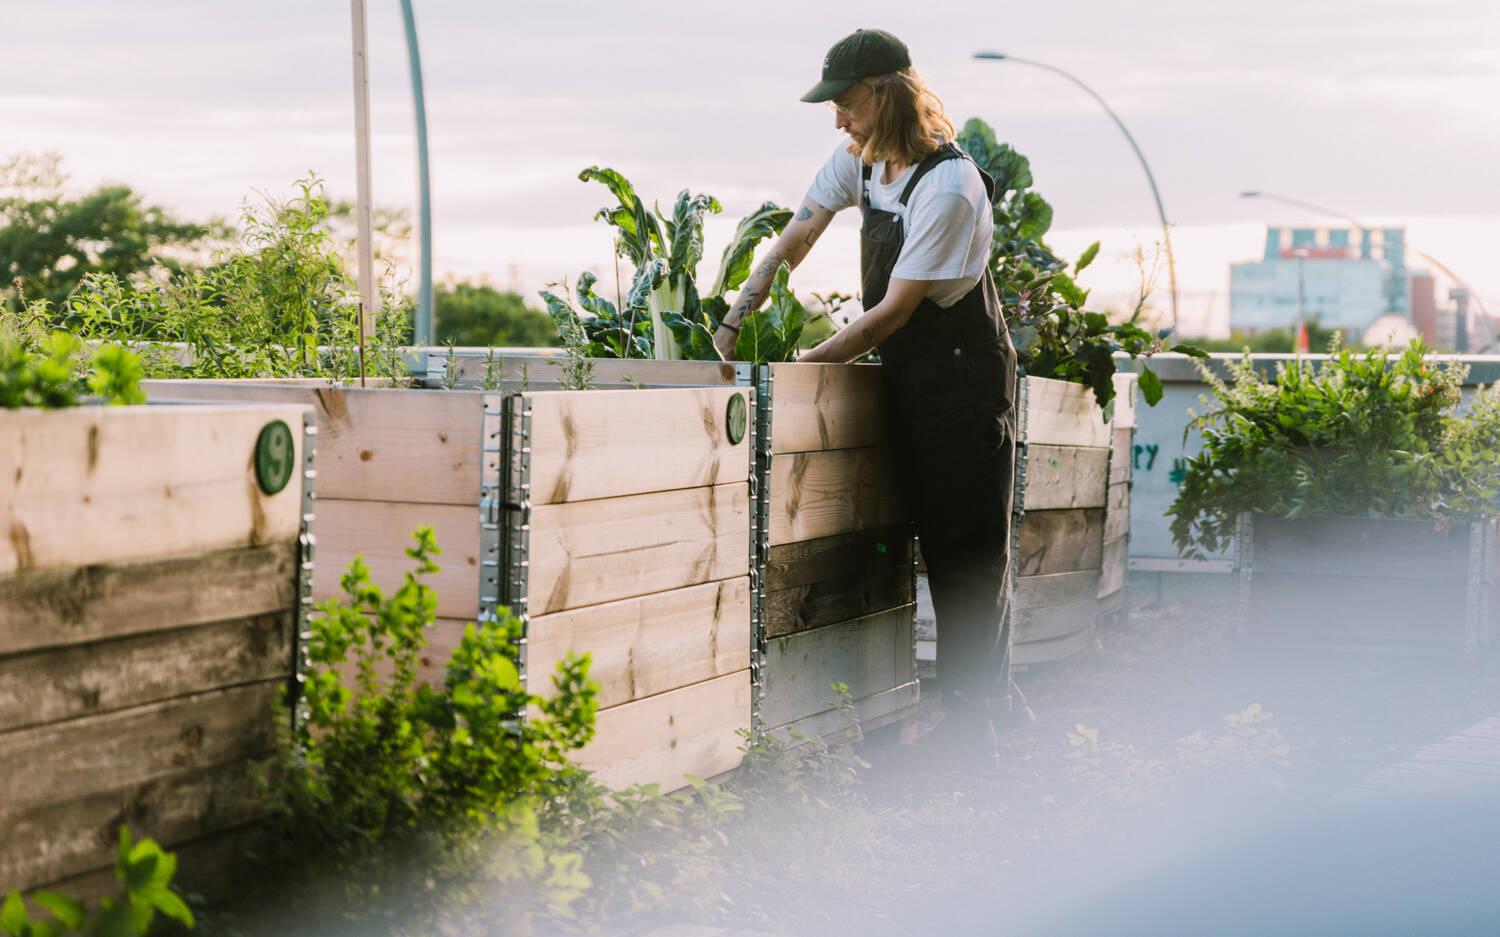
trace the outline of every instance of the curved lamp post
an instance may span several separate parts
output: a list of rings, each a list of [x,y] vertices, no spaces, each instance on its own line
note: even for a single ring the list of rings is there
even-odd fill
[[[406,36],[414,99],[418,155],[420,242],[420,267],[418,300],[415,312],[414,333],[415,345],[430,346],[434,340],[434,309],[433,302],[431,213],[426,114],[421,65],[411,0],[400,0]]]
[[[1338,211],[1306,201],[1255,190],[1240,192],[1240,198],[1261,198],[1289,205],[1333,217],[1341,218],[1355,226],[1361,233],[1361,244],[1364,240],[1363,233],[1371,229],[1358,219],[1344,212]],[[1489,338],[1485,349],[1496,343],[1493,325],[1480,297],[1468,287],[1467,283],[1448,267],[1426,253],[1411,248],[1412,253],[1431,264],[1451,279],[1473,299],[1478,307]]]
[[[1154,199],[1163,233],[1163,240],[1168,262],[1173,329],[1178,325],[1178,292],[1174,258],[1170,238],[1170,229],[1156,182],[1147,161],[1135,140],[1119,117],[1108,105],[1100,95],[1075,76],[1059,68],[1048,64],[990,51],[975,53],[974,58],[984,60],[1002,60],[1028,65],[1046,70],[1067,79],[1094,99],[1104,110],[1123,134],[1140,163],[1144,171]]]

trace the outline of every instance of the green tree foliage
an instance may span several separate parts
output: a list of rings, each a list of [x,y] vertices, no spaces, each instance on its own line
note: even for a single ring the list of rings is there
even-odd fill
[[[75,288],[90,274],[101,274],[125,280],[159,265],[176,272],[184,265],[168,248],[200,249],[208,238],[224,234],[224,227],[217,223],[202,224],[182,221],[160,206],[147,205],[128,185],[106,185],[74,198],[64,193],[66,178],[59,170],[60,159],[55,153],[42,156],[14,156],[0,163],[0,282],[0,304],[16,312],[27,298],[46,301],[59,308]]]
[[[1466,414],[1459,415],[1460,387],[1466,368],[1454,362],[1442,367],[1426,360],[1427,349],[1417,340],[1395,359],[1377,349],[1358,354],[1342,349],[1320,367],[1301,359],[1279,364],[1273,380],[1263,378],[1247,356],[1233,368],[1229,382],[1202,368],[1214,392],[1214,407],[1189,425],[1203,434],[1204,448],[1189,460],[1179,495],[1167,512],[1177,549],[1190,557],[1220,550],[1229,543],[1239,512],[1259,512],[1291,518],[1313,515],[1405,517],[1471,520],[1500,511],[1500,385],[1479,393]]]
[[[1293,327],[1273,329],[1251,334],[1236,330],[1226,339],[1196,339],[1195,344],[1209,352],[1291,353],[1295,352],[1297,328]],[[1315,316],[1307,321],[1309,348],[1312,353],[1323,353],[1336,346],[1355,348],[1360,347],[1346,342],[1344,333],[1340,330],[1323,327]]]
[[[558,346],[560,342],[553,324],[547,313],[527,306],[522,295],[513,291],[499,291],[490,286],[462,282],[451,285],[439,284],[434,292],[436,338],[439,344],[451,343],[458,346],[501,347],[535,347]]]

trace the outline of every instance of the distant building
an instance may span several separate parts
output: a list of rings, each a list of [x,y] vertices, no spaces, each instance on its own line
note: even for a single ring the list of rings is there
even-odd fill
[[[1322,324],[1360,334],[1381,316],[1395,315],[1410,319],[1412,308],[1412,277],[1405,265],[1405,228],[1361,229],[1268,227],[1263,259],[1232,264],[1230,274],[1230,328],[1252,333],[1295,326],[1299,319],[1317,317]]]

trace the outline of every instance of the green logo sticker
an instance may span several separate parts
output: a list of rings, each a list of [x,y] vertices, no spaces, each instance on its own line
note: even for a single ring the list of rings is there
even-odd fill
[[[744,395],[736,394],[729,399],[726,414],[726,428],[728,437],[732,445],[736,445],[743,441],[747,430],[748,410]]]
[[[255,453],[255,469],[258,484],[267,495],[275,495],[285,488],[294,472],[296,455],[292,432],[284,421],[276,420],[265,425],[258,436]]]

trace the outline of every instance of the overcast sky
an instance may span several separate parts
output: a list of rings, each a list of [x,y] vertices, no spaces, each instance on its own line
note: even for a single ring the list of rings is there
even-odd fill
[[[956,121],[981,116],[1032,162],[1037,188],[1055,207],[1053,246],[1070,255],[1100,237],[1105,251],[1086,283],[1112,298],[1131,288],[1136,247],[1150,251],[1161,235],[1146,179],[1123,138],[1094,101],[1060,77],[1016,63],[974,61],[973,52],[992,48],[1066,69],[1100,93],[1128,125],[1152,165],[1173,231],[1185,320],[1225,320],[1229,263],[1259,255],[1264,224],[1338,221],[1237,195],[1252,188],[1329,206],[1372,224],[1407,224],[1411,243],[1448,265],[1500,311],[1500,5],[1482,0],[1309,0],[1004,3],[786,2],[728,3],[675,1],[506,3],[415,0],[429,115],[436,271],[526,288],[610,263],[610,229],[590,219],[609,193],[576,180],[578,169],[598,163],[623,171],[647,198],[668,202],[681,187],[716,194],[727,209],[708,234],[714,259],[737,218],[768,197],[794,206],[839,139],[828,110],[796,100],[815,81],[827,46],[858,26],[886,28],[904,39]],[[189,217],[232,216],[252,189],[284,196],[308,169],[325,177],[334,196],[353,197],[354,169],[350,11],[347,2],[163,0],[136,3],[0,0],[7,52],[0,59],[0,153],[59,151],[76,190],[117,179]],[[416,207],[412,88],[398,0],[370,0],[369,21],[376,202]],[[856,288],[857,220],[847,211],[793,280],[811,290]]]

